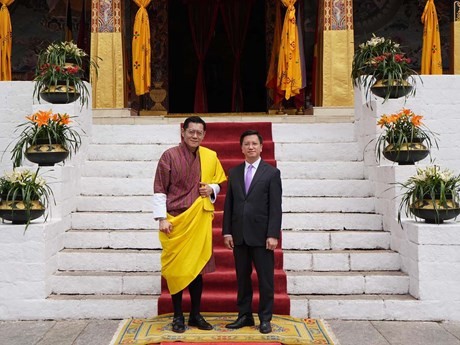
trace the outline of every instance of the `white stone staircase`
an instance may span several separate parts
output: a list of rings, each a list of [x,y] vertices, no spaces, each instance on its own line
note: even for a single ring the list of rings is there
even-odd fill
[[[397,315],[400,304],[415,301],[409,294],[409,277],[400,271],[400,255],[390,250],[390,234],[383,229],[381,216],[375,213],[375,201],[371,183],[366,180],[361,150],[356,142],[353,123],[273,123],[276,158],[283,177],[283,233],[284,267],[287,272],[288,292],[291,297],[291,314],[295,316],[332,318],[369,319],[405,318]],[[72,228],[65,235],[65,249],[58,253],[59,271],[54,274],[50,283],[52,293],[49,298],[58,301],[65,301],[77,307],[75,313],[84,317],[106,317],[151,316],[156,314],[156,302],[160,292],[160,248],[156,226],[151,215],[151,201],[153,177],[157,160],[162,152],[179,141],[179,124],[146,125],[94,125],[92,142],[83,174],[81,196],[78,201],[77,212],[72,215]],[[109,304],[111,310],[101,310]]]

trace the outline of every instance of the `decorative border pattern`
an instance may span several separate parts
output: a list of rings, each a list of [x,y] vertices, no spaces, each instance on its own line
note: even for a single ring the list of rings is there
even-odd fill
[[[453,15],[454,21],[460,21],[460,1],[454,1],[453,5],[454,7],[454,17]]]
[[[172,314],[166,314],[147,319],[129,319],[124,321],[112,340],[111,345],[143,345],[155,343],[179,341],[189,342],[278,342],[287,345],[311,345],[316,344],[333,345],[333,335],[328,334],[327,328],[320,319],[301,319],[280,315],[273,315],[272,322],[272,333],[262,334],[258,331],[258,326],[246,327],[237,330],[227,329],[224,325],[235,320],[237,313],[202,313],[213,326],[213,331],[201,331],[196,328],[187,326],[187,331],[181,334],[172,332],[171,328]]]
[[[323,27],[324,31],[337,30],[353,30],[353,0],[324,0],[322,9],[323,17]]]
[[[121,25],[122,21],[121,10],[121,0],[100,0],[98,1],[92,1],[91,12],[91,32],[121,32]]]

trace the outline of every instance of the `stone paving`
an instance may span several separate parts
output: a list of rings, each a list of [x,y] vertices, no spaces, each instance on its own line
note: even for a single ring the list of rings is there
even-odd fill
[[[398,321],[359,321],[327,320],[329,325],[336,339],[340,345],[460,345],[460,322],[420,322]],[[0,322],[0,345],[109,345],[112,338],[120,322],[119,320],[68,320],[66,321],[8,321]]]

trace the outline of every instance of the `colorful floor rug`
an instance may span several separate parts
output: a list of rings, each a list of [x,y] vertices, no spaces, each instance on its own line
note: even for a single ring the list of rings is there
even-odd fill
[[[254,327],[246,327],[236,330],[226,329],[225,325],[235,320],[237,313],[203,313],[207,321],[213,325],[213,331],[203,331],[193,327],[187,327],[185,332],[181,334],[172,332],[171,328],[172,314],[166,314],[147,319],[131,319],[123,320],[110,345],[144,345],[168,342],[211,343],[279,343],[289,345],[316,345],[320,344],[333,345],[333,335],[326,330],[327,326],[323,321],[316,319],[299,319],[288,316],[274,315],[272,321],[272,333],[266,334],[261,334],[258,329],[258,321]],[[258,320],[256,314],[254,320]]]

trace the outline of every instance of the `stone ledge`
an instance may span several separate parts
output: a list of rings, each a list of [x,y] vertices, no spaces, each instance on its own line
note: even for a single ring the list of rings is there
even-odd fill
[[[407,231],[410,241],[420,245],[446,245],[450,246],[455,245],[460,245],[460,222],[456,221],[447,221],[442,224],[431,224],[412,221],[407,220],[402,222],[403,228]]]

